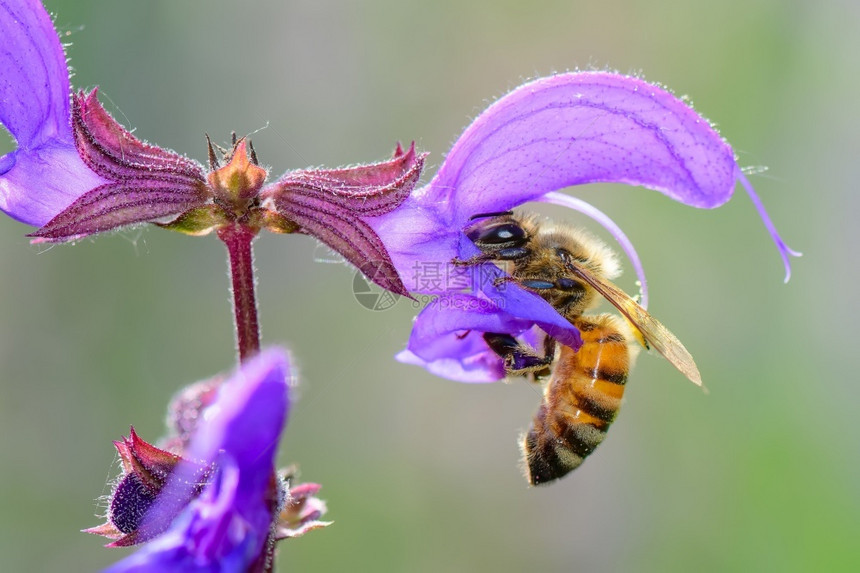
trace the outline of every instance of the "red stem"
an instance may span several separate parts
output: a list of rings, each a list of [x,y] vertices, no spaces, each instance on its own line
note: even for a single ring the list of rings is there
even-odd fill
[[[218,228],[217,235],[227,246],[232,282],[233,305],[240,363],[245,362],[259,352],[260,340],[255,293],[252,243],[258,231],[239,225]],[[248,571],[254,573],[269,573],[273,572],[275,542],[270,531],[262,554],[249,566]],[[273,500],[269,505],[273,513],[273,519],[277,521],[277,501]],[[272,467],[272,484],[278,483],[277,473]]]
[[[255,295],[255,284],[253,264],[252,242],[258,232],[238,225],[219,228],[217,232],[218,237],[225,243],[228,253],[232,283],[233,305],[238,349],[240,362],[244,362],[259,351],[260,342],[259,327]]]

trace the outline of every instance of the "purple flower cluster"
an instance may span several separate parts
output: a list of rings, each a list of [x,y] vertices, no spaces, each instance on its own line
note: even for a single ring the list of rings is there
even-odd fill
[[[384,240],[401,275],[409,277],[409,269],[435,261],[467,260],[479,252],[463,231],[473,215],[506,211],[533,200],[563,205],[593,217],[617,239],[632,260],[643,290],[643,307],[647,302],[647,282],[632,244],[614,223],[591,205],[557,191],[566,187],[597,182],[615,182],[652,188],[683,204],[701,208],[715,208],[728,201],[739,181],[753,201],[784,262],[787,281],[790,274],[789,256],[799,256],[785,245],[735,159],[733,151],[706,120],[667,90],[634,77],[604,72],[578,72],[537,79],[514,90],[486,109],[460,136],[431,182],[415,191],[398,209],[369,222]],[[503,360],[482,340],[485,332],[503,333],[529,339],[536,326],[570,347],[579,347],[578,332],[543,299],[513,284],[497,282],[503,271],[486,262],[470,290],[432,289],[423,291],[440,297],[417,317],[407,349],[398,355],[398,360],[422,366],[439,376],[467,382],[497,381],[505,376]],[[407,289],[422,293],[420,283],[406,281]]]
[[[271,571],[275,541],[327,525],[318,519],[326,508],[314,495],[320,487],[315,484],[303,484],[291,489],[286,481],[275,474],[275,459],[279,438],[288,417],[290,366],[285,351],[275,348],[263,352],[245,364],[203,402],[210,402],[195,412],[196,422],[190,432],[191,436],[180,456],[149,445],[133,433],[117,445],[125,471],[114,492],[106,524],[88,531],[116,539],[110,546],[122,546],[146,542],[139,551],[108,569],[114,572],[153,571]],[[186,404],[173,410],[189,412]]]

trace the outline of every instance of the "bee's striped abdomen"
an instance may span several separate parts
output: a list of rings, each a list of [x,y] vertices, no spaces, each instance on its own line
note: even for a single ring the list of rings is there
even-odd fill
[[[578,352],[563,346],[544,395],[543,401],[522,443],[527,469],[527,477],[531,485],[539,485],[562,477],[580,465],[584,460],[602,441],[609,426],[618,412],[630,365],[630,351],[627,339],[622,333],[619,319],[610,315],[602,315],[594,317],[580,317],[573,321],[582,334],[583,345]]]

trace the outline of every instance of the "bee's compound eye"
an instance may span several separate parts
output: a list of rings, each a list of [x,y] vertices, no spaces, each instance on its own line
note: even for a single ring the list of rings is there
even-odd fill
[[[483,226],[479,225],[467,231],[467,235],[470,240],[478,245],[502,245],[519,244],[525,237],[525,232],[523,228],[516,223],[508,222]]]

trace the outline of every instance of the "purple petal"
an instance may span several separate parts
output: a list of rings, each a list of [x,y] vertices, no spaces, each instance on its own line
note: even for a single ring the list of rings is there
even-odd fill
[[[407,348],[395,357],[401,362],[418,365],[439,376],[463,382],[493,382],[505,377],[504,361],[486,345],[482,337],[483,332],[494,332],[520,334],[530,326],[526,321],[520,321],[505,314],[490,301],[462,293],[454,293],[437,299],[423,309],[416,318]]]
[[[499,282],[507,276],[502,270],[490,263],[480,265],[481,272],[477,275],[475,288],[479,289],[488,300],[493,301],[495,307],[512,318],[527,321],[529,325],[535,324],[562,344],[578,349],[582,343],[578,329],[562,316],[548,303],[541,297],[522,288],[514,282]],[[486,332],[512,333],[506,331],[496,331],[490,330]]]
[[[447,201],[452,207],[452,222],[460,222],[477,213],[503,211],[564,187],[593,182],[616,182],[653,188],[684,204],[700,207],[715,207],[730,199],[735,181],[734,153],[711,126],[685,103],[663,89],[636,78],[601,72],[582,72],[543,78],[519,87],[483,112],[457,141],[426,191],[429,202]]]
[[[241,470],[273,467],[275,453],[281,432],[285,424],[289,406],[288,385],[290,373],[289,359],[285,350],[275,347],[266,350],[244,364],[221,388],[215,403],[204,414],[209,421],[203,429],[199,430],[188,452],[189,458],[211,460],[218,452],[223,450],[236,460]],[[260,479],[267,482],[270,476],[264,475]]]
[[[0,121],[17,141],[18,149],[0,158],[0,210],[25,223],[37,226],[44,224],[83,193],[106,182],[84,166],[74,147],[69,114],[69,83],[65,55],[50,18],[39,1],[8,0],[0,4]]]
[[[40,2],[29,0],[6,0],[0,4],[0,117],[0,121],[15,137],[20,148],[27,151],[55,140],[71,142],[71,135],[69,120],[69,80],[64,51],[49,16]]]
[[[577,329],[562,317],[543,299],[510,283],[495,288],[489,280],[483,287],[486,298],[463,293],[442,294],[426,307],[416,318],[407,348],[396,357],[399,361],[420,366],[437,375],[462,382],[492,382],[505,377],[504,360],[488,347],[482,336],[486,332],[506,334],[522,338],[523,333],[532,332],[534,324],[564,344],[577,348],[582,344]],[[502,272],[492,265],[487,265],[488,276],[500,276]]]
[[[427,288],[422,288],[416,269],[420,269],[424,264],[439,265],[446,265],[458,255],[458,248],[462,227],[454,227],[444,222],[445,212],[444,205],[428,204],[422,203],[413,193],[396,209],[385,215],[374,217],[368,217],[365,221],[383,241],[391,261],[405,285],[406,290],[413,292],[427,292]]]
[[[200,425],[187,454],[189,459],[216,464],[216,474],[198,498],[189,503],[165,533],[143,546],[139,551],[108,569],[114,572],[139,571],[244,571],[258,562],[264,553],[274,517],[269,497],[278,440],[285,422],[289,403],[287,381],[289,366],[286,354],[281,349],[269,349],[245,364],[221,389],[217,400],[205,413],[205,422]],[[175,514],[178,508],[187,504],[194,488],[193,477],[199,465],[188,462],[179,466],[153,509],[146,517],[148,521]]]
[[[8,215],[24,223],[39,227],[45,224],[85,193],[108,182],[94,174],[82,161],[73,143],[65,144],[56,141],[28,151],[19,148],[2,158],[13,164],[9,171],[0,174],[0,209]]]
[[[455,237],[475,214],[505,211],[568,186],[597,182],[613,182],[639,185],[660,191],[675,200],[695,207],[714,208],[730,199],[737,179],[742,179],[731,148],[706,121],[682,101],[661,88],[633,77],[601,72],[582,72],[557,75],[527,83],[495,102],[470,125],[454,145],[434,179],[393,212],[369,221],[387,244],[393,261],[403,276],[416,261],[427,261],[429,255],[445,261],[464,256]],[[770,224],[769,228],[785,260],[790,253]]]

